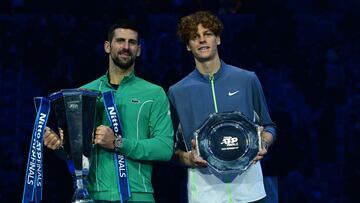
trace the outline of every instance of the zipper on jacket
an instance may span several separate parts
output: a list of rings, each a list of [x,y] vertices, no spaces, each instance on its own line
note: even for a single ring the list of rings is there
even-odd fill
[[[211,84],[212,93],[214,105],[215,110],[216,114],[218,111],[216,97],[214,83],[214,77],[215,76],[211,75],[209,77]]]
[[[215,76],[211,75],[209,77],[211,83],[212,93],[214,104],[216,114],[217,112],[218,114],[218,109],[217,104],[215,91],[214,82],[214,77]],[[230,184],[227,184],[228,193],[229,203],[230,203],[234,202],[232,200],[232,194]]]

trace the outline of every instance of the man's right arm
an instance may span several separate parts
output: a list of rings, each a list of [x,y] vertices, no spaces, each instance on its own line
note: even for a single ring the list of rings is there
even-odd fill
[[[200,157],[197,152],[197,148],[196,143],[194,139],[192,141],[192,150],[190,151],[186,151],[185,149],[185,145],[182,133],[182,127],[180,123],[176,109],[175,98],[171,86],[168,92],[168,96],[170,104],[171,118],[173,123],[175,134],[174,139],[175,137],[174,143],[175,141],[175,151],[173,155],[172,160],[177,163],[188,167],[205,167],[207,166],[207,162]]]
[[[177,149],[174,154],[174,156],[173,160],[182,165],[188,166],[188,167],[192,166],[192,164],[189,157],[189,152],[184,151],[179,149]]]
[[[200,157],[197,151],[197,148],[195,140],[193,138],[192,143],[192,150],[187,152],[180,149],[177,149],[174,154],[174,160],[179,163],[188,167],[206,167],[207,165],[207,161],[206,161]]]

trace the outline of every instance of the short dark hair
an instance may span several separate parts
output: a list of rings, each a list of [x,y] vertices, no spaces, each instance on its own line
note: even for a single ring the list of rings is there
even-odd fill
[[[197,30],[197,26],[201,23],[204,28],[207,28],[213,32],[216,36],[220,36],[221,33],[223,29],[223,25],[221,21],[214,15],[209,11],[199,11],[192,14],[185,16],[181,18],[179,23],[178,24],[178,30],[177,34],[181,40],[187,43],[196,34]]]
[[[119,28],[128,29],[130,29],[138,33],[138,39],[140,38],[139,35],[140,35],[139,30],[138,24],[137,24],[135,20],[130,19],[126,18],[122,18],[120,19],[119,19],[112,24],[108,31],[107,39],[110,43],[112,40],[114,35],[114,31]]]

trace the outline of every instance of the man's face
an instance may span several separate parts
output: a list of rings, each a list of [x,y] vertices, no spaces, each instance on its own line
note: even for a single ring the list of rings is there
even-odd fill
[[[187,50],[192,52],[194,56],[198,61],[203,62],[209,61],[218,55],[217,46],[218,45],[220,45],[220,37],[215,35],[212,31],[207,28],[204,28],[201,23],[200,25],[199,23],[197,33],[193,36],[192,36],[188,42],[187,46]]]
[[[141,49],[139,44],[138,43],[138,34],[136,31],[129,29],[118,28],[114,30],[114,33],[113,38],[111,42],[105,42],[105,49],[106,53],[109,53],[111,59],[115,65],[122,69],[127,69],[134,65],[136,58],[140,55]]]

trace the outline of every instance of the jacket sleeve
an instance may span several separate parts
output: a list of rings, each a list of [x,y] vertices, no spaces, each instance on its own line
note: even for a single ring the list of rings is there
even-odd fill
[[[186,151],[185,144],[183,139],[181,126],[180,123],[176,109],[176,105],[174,96],[171,86],[168,92],[168,96],[170,103],[170,107],[172,123],[174,128],[174,148],[175,150],[180,149],[184,151]]]
[[[263,91],[262,87],[258,78],[255,74],[253,74],[252,85],[252,92],[254,104],[255,111],[259,117],[259,124],[264,127],[264,130],[271,133],[273,135],[273,139],[275,142],[276,138],[276,127],[275,123],[271,120],[266,101]]]
[[[170,112],[168,99],[163,89],[160,89],[154,98],[154,102],[152,104],[149,117],[149,126],[150,134],[148,139],[136,140],[123,138],[123,147],[121,151],[124,155],[132,159],[153,161],[155,160],[162,161],[166,161],[170,160],[173,153],[173,129]]]

